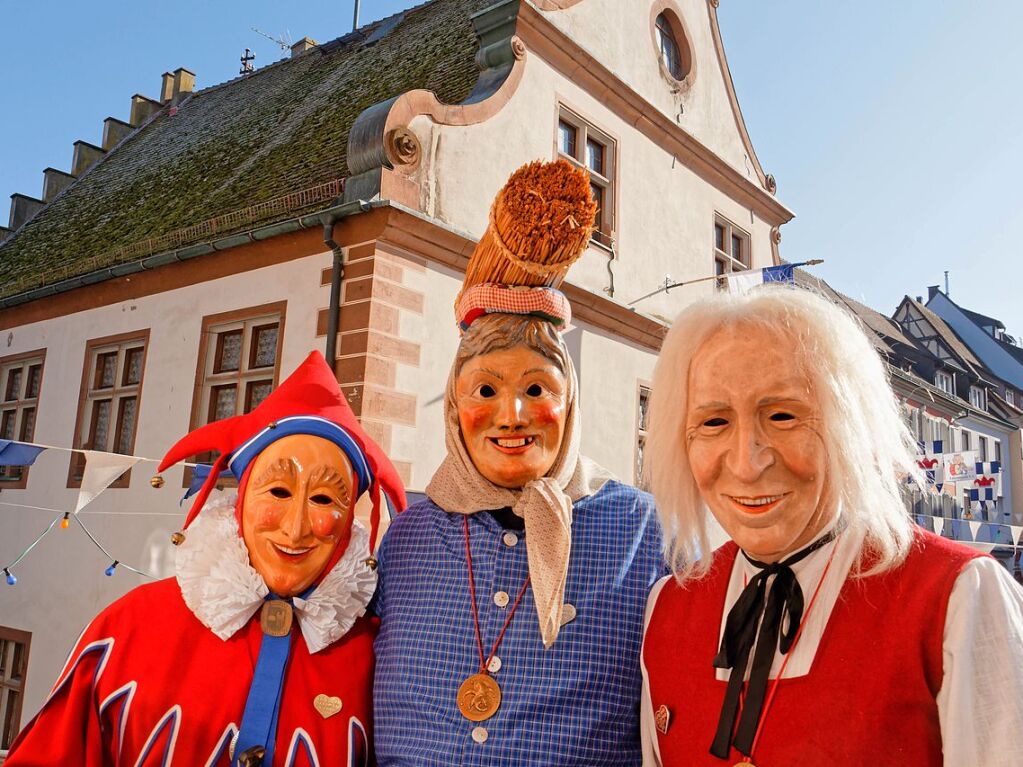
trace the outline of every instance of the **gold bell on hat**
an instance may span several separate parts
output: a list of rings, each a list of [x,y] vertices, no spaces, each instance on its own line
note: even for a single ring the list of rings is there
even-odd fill
[[[164,478],[160,475],[155,475],[150,479],[150,483],[152,487],[158,489],[163,487],[165,483]]]
[[[174,546],[180,546],[186,539],[185,533],[182,531],[178,531],[173,533],[171,537],[171,541]]]
[[[367,567],[372,570],[376,570],[378,566],[378,561],[375,557],[371,556],[364,560]]]

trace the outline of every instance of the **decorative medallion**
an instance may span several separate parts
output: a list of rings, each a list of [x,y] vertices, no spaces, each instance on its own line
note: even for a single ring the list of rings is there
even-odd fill
[[[290,604],[282,600],[271,600],[264,603],[260,616],[260,625],[264,634],[275,637],[283,637],[289,634],[293,618],[293,612]]]
[[[655,721],[656,729],[662,734],[666,734],[670,725],[670,712],[666,705],[661,704],[655,714]]]
[[[500,707],[502,695],[499,685],[488,674],[478,673],[467,678],[459,688],[457,696],[457,705],[462,715],[467,719],[474,722],[483,721],[493,716]]]
[[[313,701],[313,705],[317,712],[325,719],[326,719],[340,712],[342,708],[342,700],[336,696],[329,696],[321,693],[316,696]]]

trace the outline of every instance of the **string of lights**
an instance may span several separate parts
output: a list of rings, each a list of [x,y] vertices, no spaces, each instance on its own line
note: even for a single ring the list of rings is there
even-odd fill
[[[155,580],[156,576],[127,564],[113,556],[100,542],[84,523],[80,514],[72,514],[72,512],[41,507],[0,502],[3,506],[16,506],[40,511],[57,512],[50,523],[15,559],[5,566],[0,568],[8,586],[15,586],[19,580],[12,570],[40,543],[40,541],[58,525],[62,529],[68,529],[72,516],[92,543],[111,562],[104,571],[106,576],[113,577],[118,567],[125,569],[140,576]],[[165,516],[179,516],[169,514]],[[156,514],[144,514],[148,516]]]

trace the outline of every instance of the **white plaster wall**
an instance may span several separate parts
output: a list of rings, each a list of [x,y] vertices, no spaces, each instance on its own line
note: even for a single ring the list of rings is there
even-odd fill
[[[562,101],[618,140],[618,196],[614,299],[625,304],[658,288],[669,274],[675,282],[709,276],[713,273],[713,224],[716,211],[750,234],[753,265],[759,267],[771,264],[770,226],[743,206],[709,184],[572,83],[565,80],[536,56],[529,56],[520,86],[506,107],[487,122],[467,127],[435,126],[426,118],[418,118],[411,124],[424,146],[433,147],[431,161],[424,167],[427,213],[478,238],[486,228],[490,204],[513,170],[533,159],[554,159],[558,102]],[[609,251],[592,245],[570,272],[569,281],[604,296],[611,284],[607,269]],[[663,317],[674,317],[686,302],[711,290],[712,283],[684,288],[643,301],[636,309]],[[533,116],[524,122],[522,114]]]
[[[648,350],[625,343],[602,331],[584,325],[580,329],[579,357],[576,362],[580,383],[580,407],[582,432],[581,451],[609,470],[622,482],[636,484],[634,474],[638,420],[638,393],[640,383],[648,385],[652,378],[656,355]]]
[[[157,459],[188,430],[202,316],[287,299],[280,376],[285,378],[313,348],[322,348],[324,339],[315,337],[316,310],[328,304],[328,287],[320,287],[320,270],[330,265],[329,253],[5,331],[0,356],[42,348],[47,350],[34,441],[43,444],[68,447],[72,442],[86,343],[91,338],[151,328],[134,454]],[[19,580],[14,588],[0,582],[0,624],[33,632],[22,723],[27,723],[41,704],[80,631],[104,606],[145,580],[121,568],[109,579],[102,572],[111,562],[97,550],[74,523],[65,531],[56,526],[14,570]],[[156,464],[140,463],[133,469],[129,488],[108,490],[82,512],[82,520],[112,555],[128,564],[170,575],[173,555],[169,534],[179,528],[188,506],[178,507],[182,491],[182,468],[166,471],[164,487],[156,491],[148,483]],[[0,491],[0,563],[11,562],[58,514],[44,509],[73,510],[78,490],[66,488],[69,453],[47,450],[30,470],[27,489]]]
[[[678,122],[685,130],[753,181],[759,183],[738,131],[712,35],[709,3],[705,0],[676,0],[685,27],[692,45],[695,73],[692,85],[676,95],[672,91],[676,86],[661,74],[658,51],[654,46],[651,28],[653,0],[584,0],[565,10],[543,12],[545,17],[663,113],[676,120],[681,105],[683,113]]]

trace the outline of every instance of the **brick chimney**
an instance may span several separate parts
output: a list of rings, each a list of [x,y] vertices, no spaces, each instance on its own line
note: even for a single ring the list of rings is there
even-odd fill
[[[51,202],[60,192],[74,181],[75,177],[68,173],[49,167],[43,170],[43,201],[47,203]]]
[[[103,150],[107,152],[119,143],[133,131],[133,127],[128,123],[113,117],[109,117],[104,120],[102,146]]]
[[[160,102],[164,104],[168,103],[173,97],[174,93],[174,75],[169,72],[164,72],[162,75]]]
[[[129,123],[132,128],[136,128],[143,124],[147,119],[161,108],[162,104],[147,97],[140,94],[136,94],[132,95]]]
[[[303,38],[291,46],[291,58],[296,58],[301,55],[314,48],[318,45],[316,41],[308,37]]]
[[[177,68],[173,74],[173,84],[171,100],[174,104],[179,103],[185,96],[189,95],[194,91],[195,83],[195,74],[186,68]]]
[[[103,157],[105,153],[103,149],[83,140],[74,142],[74,149],[71,174],[76,177],[80,176]]]
[[[11,204],[8,228],[13,231],[18,229],[33,217],[45,204],[42,200],[18,193],[11,194]]]

